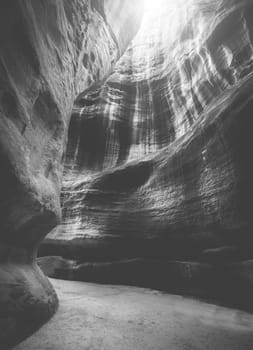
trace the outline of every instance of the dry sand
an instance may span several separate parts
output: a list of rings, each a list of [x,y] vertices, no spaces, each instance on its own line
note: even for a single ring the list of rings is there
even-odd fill
[[[151,290],[140,288],[121,286],[101,285],[89,283],[58,280],[51,279],[60,299],[60,306],[58,311],[51,321],[29,338],[13,349],[18,350],[152,350],[253,350],[253,315],[247,313],[202,302],[184,297],[166,294]]]

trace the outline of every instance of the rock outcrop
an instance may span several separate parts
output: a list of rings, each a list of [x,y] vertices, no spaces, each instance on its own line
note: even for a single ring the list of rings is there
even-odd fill
[[[68,126],[73,103],[78,94],[96,82],[102,80],[110,71],[137,31],[141,18],[141,1],[136,5],[133,1],[125,0],[117,1],[117,7],[112,0],[59,0],[45,0],[41,1],[25,0],[2,0],[0,6],[0,161],[1,165],[0,182],[0,212],[0,348],[4,349],[24,337],[43,323],[53,314],[57,307],[57,298],[49,282],[35,263],[37,247],[46,234],[52,230],[60,221],[60,192],[62,168],[62,161],[65,152]],[[117,14],[119,6],[122,10],[120,20]]]
[[[105,82],[95,85],[80,95],[75,104],[69,130],[69,139],[65,161],[62,194],[63,218],[61,225],[49,235],[40,251],[42,255],[57,255],[80,262],[110,262],[123,259],[149,259],[173,261],[188,261],[208,263],[217,270],[217,263],[236,263],[253,258],[252,237],[252,211],[250,203],[252,195],[251,122],[253,79],[252,73],[253,63],[253,5],[251,1],[181,1],[162,1],[158,12],[155,2],[146,12],[141,28],[137,36]],[[166,279],[174,281],[175,272],[168,273]],[[83,268],[82,280],[91,274]],[[252,286],[252,277],[247,281]]]

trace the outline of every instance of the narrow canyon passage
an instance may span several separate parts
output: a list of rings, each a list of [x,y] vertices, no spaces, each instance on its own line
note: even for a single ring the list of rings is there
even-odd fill
[[[0,321],[0,350],[74,350],[78,349],[131,350],[253,350],[253,207],[252,124],[253,102],[253,0],[0,0]]]
[[[248,310],[253,310],[253,302],[251,296],[253,290],[252,277],[253,255],[251,195],[252,191],[251,138],[253,66],[252,25],[253,6],[249,1],[229,2],[220,0],[210,2],[193,0],[181,1],[147,1],[139,30],[108,76],[82,92],[76,99],[69,125],[61,192],[62,222],[48,234],[39,249],[39,265],[47,276],[72,280],[133,285],[155,288],[174,293],[203,297]]]

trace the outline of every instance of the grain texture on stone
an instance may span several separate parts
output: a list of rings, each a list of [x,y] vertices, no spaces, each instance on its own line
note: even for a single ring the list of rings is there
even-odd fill
[[[252,97],[253,85],[252,71],[253,65],[253,29],[252,24],[253,6],[251,1],[165,1],[160,0],[148,6],[139,32],[108,78],[103,82],[80,94],[76,101],[70,124],[67,150],[65,160],[62,193],[63,220],[57,230],[51,232],[41,248],[41,255],[52,255],[75,260],[79,263],[107,263],[130,259],[144,259],[186,262],[209,263],[217,270],[223,271],[224,264],[251,260],[253,256],[252,233],[252,150],[251,126],[253,101]],[[88,270],[83,267],[78,275],[80,279],[92,278]],[[124,280],[129,281],[129,271]],[[248,289],[252,288],[250,277]]]
[[[135,33],[140,22],[140,12],[133,7],[133,2],[128,0],[117,1],[125,10],[120,23],[117,19],[116,14],[111,1],[69,0],[2,0],[0,6],[0,161],[1,165],[0,180],[0,323],[0,343],[8,345],[16,341],[41,324],[53,314],[57,305],[57,299],[52,287],[35,264],[36,251],[39,243],[61,220],[60,195],[62,168],[62,161],[65,152],[69,120],[74,101],[78,94],[108,75],[114,65]],[[128,27],[128,37],[120,38]],[[129,28],[130,23],[136,23]]]

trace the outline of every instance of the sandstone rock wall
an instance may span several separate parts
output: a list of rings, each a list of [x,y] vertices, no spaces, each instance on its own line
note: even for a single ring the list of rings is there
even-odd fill
[[[0,182],[0,217],[0,344],[11,343],[24,336],[46,320],[56,309],[57,299],[50,285],[34,262],[38,245],[45,235],[59,223],[61,215],[60,204],[60,192],[62,168],[62,161],[65,151],[68,126],[73,103],[78,94],[107,75],[135,33],[140,22],[141,11],[134,11],[133,1],[117,1],[126,10],[122,15],[122,21],[116,21],[116,13],[110,1],[50,0],[37,1],[29,0],[2,0],[0,6],[0,161],[1,165]],[[127,27],[128,37],[120,39]],[[128,27],[129,20],[133,25]]]
[[[224,271],[224,264],[252,259],[252,209],[250,204],[252,195],[252,144],[251,131],[253,51],[252,40],[253,6],[251,1],[161,1],[158,13],[155,2],[147,11],[142,26],[137,36],[106,81],[81,94],[76,102],[69,130],[69,139],[65,161],[62,195],[63,217],[62,223],[57,230],[51,232],[41,249],[41,255],[57,255],[82,262],[110,262],[125,259],[152,259],[156,261],[178,261],[187,262],[210,263],[210,282],[213,271]],[[164,272],[159,283],[174,291],[176,287],[175,273]],[[70,274],[74,278],[92,280],[89,268],[77,266]],[[252,279],[248,269],[245,274],[243,290],[252,291]],[[134,270],[122,268],[120,281],[129,281]],[[157,274],[147,268],[146,274],[155,279]],[[231,290],[239,283],[237,278],[232,279],[234,286],[227,284]],[[227,273],[221,273],[215,283],[219,283]],[[190,291],[186,285],[184,292]]]
[[[247,131],[250,120],[250,91],[253,62],[252,31],[252,5],[248,2],[234,2],[216,1],[209,5],[204,1],[192,1],[173,3],[161,2],[160,12],[155,13],[153,8],[148,9],[137,37],[118,63],[109,78],[102,84],[97,85],[79,96],[71,119],[62,190],[63,222],[59,230],[51,233],[50,237],[69,240],[83,238],[89,245],[89,239],[101,243],[105,240],[123,238],[136,240],[156,238],[183,242],[183,238],[195,242],[202,249],[226,243],[226,237],[232,240],[238,235],[249,230],[248,197],[241,179],[249,176],[248,153],[250,148]]]

